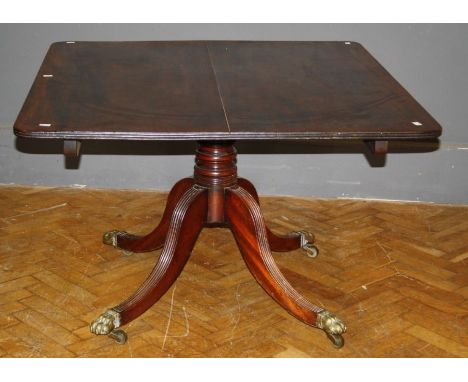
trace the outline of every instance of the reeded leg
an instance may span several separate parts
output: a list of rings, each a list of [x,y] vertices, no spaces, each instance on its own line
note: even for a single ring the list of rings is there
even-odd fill
[[[107,334],[115,337],[119,335],[117,328],[133,320],[142,314],[154,304],[168,290],[178,277],[189,257],[199,233],[206,219],[207,207],[207,190],[193,185],[182,196],[173,210],[167,235],[159,260],[148,277],[132,296],[119,305],[109,310],[92,322],[90,326],[91,332],[95,334]]]
[[[270,248],[267,231],[259,206],[254,197],[242,187],[234,187],[226,190],[225,205],[225,214],[243,257],[251,273],[270,296],[292,315],[309,325],[323,329],[337,347],[341,347],[343,343],[342,334],[346,329],[345,325],[332,314],[311,303],[295,290],[284,277],[274,261]]]
[[[287,252],[302,248],[306,251],[307,256],[312,257],[316,257],[318,254],[318,248],[313,244],[314,240],[314,236],[310,233],[306,231],[300,231],[292,232],[286,235],[279,235],[275,234],[265,225],[269,244],[271,251],[276,252]],[[258,193],[251,182],[243,178],[238,178],[238,185],[248,192],[259,205]]]
[[[128,233],[124,231],[114,230],[106,232],[103,236],[103,243],[124,250],[124,253],[129,254],[133,252],[147,252],[157,250],[163,246],[169,227],[171,216],[178,201],[181,197],[193,184],[193,178],[184,178],[175,184],[171,190],[168,196],[164,213],[158,226],[150,233],[144,236],[139,236]]]

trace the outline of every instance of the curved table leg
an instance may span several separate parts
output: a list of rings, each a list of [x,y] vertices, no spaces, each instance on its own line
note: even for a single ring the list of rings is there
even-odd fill
[[[103,236],[103,243],[124,250],[124,253],[129,254],[133,252],[147,252],[157,250],[163,246],[169,227],[171,216],[178,201],[181,197],[193,184],[193,178],[184,178],[175,184],[169,193],[163,215],[159,224],[152,232],[144,236],[139,236],[131,234],[124,231],[114,230],[106,232]]]
[[[346,329],[345,325],[335,316],[329,312],[311,303],[292,287],[282,274],[275,262],[271,253],[265,223],[258,204],[253,196],[242,187],[226,189],[225,204],[225,215],[240,249],[245,262],[250,271],[257,281],[272,298],[291,314],[300,320],[309,325],[323,329],[337,348],[344,344],[342,334]]]
[[[286,235],[278,235],[274,233],[266,226],[265,227],[270,248],[274,252],[286,252],[295,250],[300,248],[304,249],[309,257],[316,257],[318,254],[318,249],[314,244],[314,235],[306,231],[300,231],[292,232]],[[255,200],[259,205],[259,199],[258,194],[253,184],[245,178],[238,178],[238,185],[247,191]]]
[[[193,186],[185,192],[176,205],[173,211],[166,240],[158,262],[148,277],[132,296],[117,306],[107,311],[91,323],[90,328],[91,332],[95,334],[109,335],[115,338],[120,342],[125,342],[125,334],[120,330],[116,329],[141,315],[163,296],[175,281],[181,272],[189,257],[199,233],[206,219],[207,209],[207,190],[196,186]]]

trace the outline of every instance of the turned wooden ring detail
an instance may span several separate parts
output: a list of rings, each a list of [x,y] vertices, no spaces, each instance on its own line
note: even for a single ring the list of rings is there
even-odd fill
[[[237,184],[237,170],[236,161],[237,152],[234,146],[234,142],[227,141],[213,142],[208,142],[200,141],[198,145],[195,158],[194,177],[195,183],[203,187],[214,189],[225,188]]]

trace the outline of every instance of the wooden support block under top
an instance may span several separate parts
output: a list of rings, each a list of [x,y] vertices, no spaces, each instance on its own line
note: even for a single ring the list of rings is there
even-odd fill
[[[81,142],[77,140],[64,140],[64,155],[68,157],[78,157],[80,154]]]
[[[387,153],[388,151],[388,141],[364,140],[367,146],[373,154],[379,155],[383,155]]]

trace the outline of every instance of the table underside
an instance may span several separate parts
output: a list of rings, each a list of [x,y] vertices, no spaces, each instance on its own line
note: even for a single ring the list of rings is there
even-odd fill
[[[424,109],[360,44],[353,42],[256,42],[240,41],[152,42],[75,42],[52,43],[14,126],[15,134],[25,137],[79,140],[90,139],[160,140],[351,139],[382,140],[435,138],[441,134],[441,127]]]

